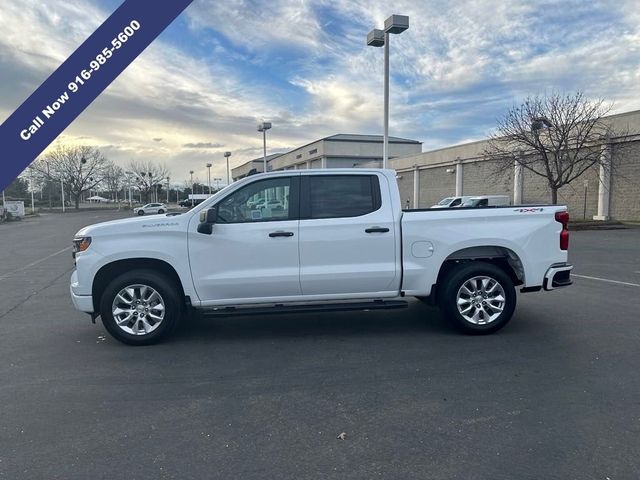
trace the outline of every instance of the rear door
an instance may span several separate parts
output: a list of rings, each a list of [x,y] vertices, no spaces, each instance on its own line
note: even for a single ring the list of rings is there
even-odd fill
[[[370,293],[374,296],[391,296],[397,293],[399,273],[397,267],[393,214],[389,202],[382,202],[381,181],[388,192],[387,179],[374,174],[319,174],[301,176],[301,210],[299,247],[300,251],[300,279],[303,295],[338,297],[344,295],[365,296]]]

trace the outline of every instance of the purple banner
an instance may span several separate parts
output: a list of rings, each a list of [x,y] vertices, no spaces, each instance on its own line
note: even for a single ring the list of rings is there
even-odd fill
[[[88,106],[193,0],[166,0],[155,2],[144,0],[126,0],[1,126],[0,127],[0,146],[2,153],[0,160],[0,190],[5,188]]]

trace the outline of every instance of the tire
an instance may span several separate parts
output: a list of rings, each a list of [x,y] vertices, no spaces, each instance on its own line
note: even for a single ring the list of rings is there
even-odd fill
[[[126,344],[133,345],[148,345],[157,343],[171,334],[179,323],[183,307],[182,301],[178,293],[178,288],[173,282],[163,275],[151,270],[133,270],[118,276],[108,284],[103,293],[100,302],[100,311],[103,324],[106,330],[116,339]]]
[[[158,214],[164,214],[165,212],[163,209],[159,209],[158,212]]]
[[[463,333],[477,335],[493,333],[501,329],[510,321],[516,306],[516,293],[513,281],[509,275],[502,269],[492,264],[484,262],[471,262],[459,264],[450,270],[444,278],[438,301],[439,306],[445,317]]]
[[[140,216],[143,216],[144,215],[144,211],[142,210],[140,210],[136,213]]]

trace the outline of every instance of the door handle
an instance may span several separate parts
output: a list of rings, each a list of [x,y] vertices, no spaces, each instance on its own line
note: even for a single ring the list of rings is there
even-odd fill
[[[279,231],[275,231],[277,232],[273,232],[269,233],[269,237],[273,237],[271,238],[278,237],[290,237],[294,235],[294,233],[293,232]]]
[[[379,227],[375,226],[377,227],[372,227],[365,229],[365,232],[368,233],[384,233],[389,232],[389,228],[383,227]]]

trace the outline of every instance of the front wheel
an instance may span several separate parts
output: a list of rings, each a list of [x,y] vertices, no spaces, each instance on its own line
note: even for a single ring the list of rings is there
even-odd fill
[[[516,293],[513,281],[508,274],[498,267],[492,264],[483,262],[470,262],[460,264],[451,269],[443,280],[442,290],[439,299],[439,306],[446,317],[459,329],[465,333],[472,334],[485,334],[492,333],[502,328],[510,321],[516,306]]]
[[[147,345],[159,342],[171,333],[177,325],[181,316],[182,306],[181,300],[177,292],[176,285],[165,276],[154,271],[146,270],[133,270],[117,277],[108,284],[101,298],[100,309],[102,321],[107,331],[115,338],[124,343],[134,345]]]
[[[142,210],[140,210],[136,213],[140,216],[143,216],[144,215],[144,211]]]

